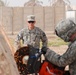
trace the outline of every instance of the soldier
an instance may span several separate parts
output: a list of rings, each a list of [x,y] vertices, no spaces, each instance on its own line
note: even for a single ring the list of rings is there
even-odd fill
[[[28,57],[31,58],[32,55],[35,55],[35,53],[38,53],[40,48],[40,41],[42,41],[42,48],[47,47],[47,38],[45,33],[39,28],[35,26],[36,21],[35,20],[35,15],[30,15],[28,16],[27,17],[27,21],[28,27],[27,28],[23,28],[19,33],[17,36],[16,42],[17,48],[17,49],[21,48],[21,41],[20,43],[21,39],[24,46],[27,45],[28,45],[32,46],[31,48],[30,52],[31,50],[31,55]],[[28,63],[32,64],[30,66],[30,70],[31,68],[33,69],[29,71],[31,71],[31,74],[34,73],[33,66],[33,62],[34,64],[35,59],[30,59],[29,62]],[[35,49],[32,50],[32,47]]]
[[[48,48],[45,48],[41,50],[44,52],[44,53],[47,60],[56,65],[60,67],[67,67],[65,66],[69,65],[69,69],[70,75],[76,75],[76,25],[71,19],[67,19],[62,21],[56,26],[55,31],[57,36],[58,36],[66,42],[70,42],[70,45],[69,43],[68,48],[66,52],[62,55],[60,55],[56,53]],[[47,53],[46,51],[47,49]]]
[[[31,15],[27,16],[27,18],[28,28],[25,28],[21,30],[17,36],[16,42],[18,50],[21,46],[20,40],[22,40],[23,44],[26,45],[31,45],[36,48],[39,49],[40,47],[40,39],[42,42],[42,47],[47,47],[47,38],[45,33],[39,28],[35,26],[36,21],[35,20],[35,16],[33,15]]]

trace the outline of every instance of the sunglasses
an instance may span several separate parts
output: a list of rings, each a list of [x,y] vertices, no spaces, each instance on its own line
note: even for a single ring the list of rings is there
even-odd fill
[[[28,21],[28,23],[34,23],[36,21]]]

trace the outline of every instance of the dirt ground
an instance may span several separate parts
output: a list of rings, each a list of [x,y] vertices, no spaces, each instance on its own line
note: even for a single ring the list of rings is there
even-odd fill
[[[50,46],[49,48],[57,53],[62,54],[67,50],[67,45],[61,45],[59,46]],[[48,37],[48,41],[50,41],[51,43],[51,41],[56,39],[58,37],[54,35],[51,35],[51,37]],[[10,38],[14,40],[15,42],[16,36],[17,35],[9,35],[8,38]],[[14,47],[15,46],[14,42],[12,46]]]
[[[50,46],[49,48],[59,54],[62,54],[67,50],[68,46],[69,45],[62,45],[58,46]],[[52,36],[48,37],[48,41],[50,41],[50,42],[54,40],[55,42],[55,39],[60,38],[55,35],[50,35]],[[57,41],[57,40],[56,39],[56,41]]]
[[[52,47],[54,46],[50,47],[49,48],[59,54],[63,54],[67,49],[67,45],[61,45],[63,46],[54,47],[56,46]]]

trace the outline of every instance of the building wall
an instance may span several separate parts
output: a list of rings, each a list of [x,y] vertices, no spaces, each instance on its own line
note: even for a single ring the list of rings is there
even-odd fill
[[[12,18],[13,14],[12,15],[13,11],[12,13],[12,8],[6,7],[2,7],[2,21],[1,22],[4,27],[6,31],[11,33],[12,31],[13,22]]]
[[[23,28],[24,26],[24,9],[21,7],[16,7],[12,9],[13,13],[12,16],[13,14],[12,19],[12,29],[13,27],[12,31],[13,29],[13,34],[17,32]]]
[[[7,33],[14,34],[19,32],[22,28],[27,27],[27,15],[34,14],[36,17],[36,26],[40,27],[42,30],[47,31],[54,31],[55,27],[60,20],[65,18],[65,6],[64,5],[60,7],[61,6],[55,5],[54,5],[51,7],[52,6],[48,7],[34,6],[20,7],[12,7],[14,8],[10,7],[2,7],[2,10],[1,9],[0,12],[1,14],[1,10],[2,12],[2,19],[0,15],[1,21],[1,22],[7,32]]]

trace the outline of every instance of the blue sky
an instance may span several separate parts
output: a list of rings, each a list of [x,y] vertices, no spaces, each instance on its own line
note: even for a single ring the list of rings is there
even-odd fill
[[[3,1],[9,6],[23,6],[25,2],[28,2],[30,0],[1,0]],[[43,1],[43,4],[46,5],[44,6],[49,5],[48,0],[40,0],[38,1]],[[76,0],[69,0],[71,3],[71,5],[76,5]]]

